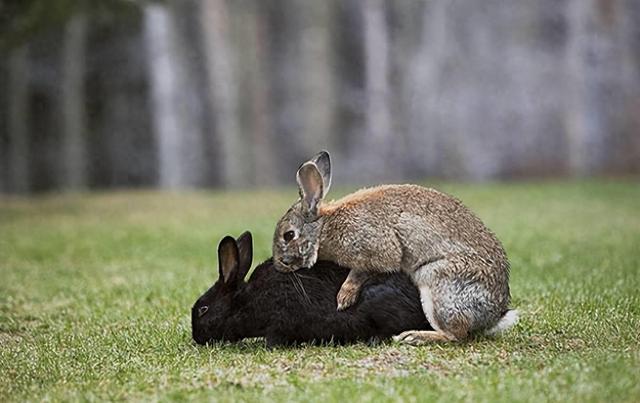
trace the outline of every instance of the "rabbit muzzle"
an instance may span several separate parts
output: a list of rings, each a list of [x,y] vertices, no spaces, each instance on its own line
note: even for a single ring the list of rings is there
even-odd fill
[[[293,272],[297,270],[302,267],[302,259],[295,258],[289,257],[283,257],[282,259],[275,261],[274,267],[279,271],[285,273]]]
[[[293,255],[285,255],[279,258],[274,261],[276,270],[287,273],[288,272],[292,272],[304,268],[312,267],[317,262],[317,248],[313,248],[313,245],[307,244],[305,250]]]

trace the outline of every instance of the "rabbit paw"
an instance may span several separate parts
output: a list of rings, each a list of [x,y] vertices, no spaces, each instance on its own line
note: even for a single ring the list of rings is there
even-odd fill
[[[440,332],[436,331],[424,331],[412,330],[410,331],[406,331],[400,334],[393,337],[393,340],[400,343],[407,344],[415,346],[436,342],[451,341],[451,338],[444,334]]]
[[[338,292],[337,297],[337,310],[341,311],[346,309],[355,303],[358,295],[358,289],[355,287],[346,283],[345,283]]]
[[[342,284],[337,296],[337,310],[339,311],[344,310],[354,304],[358,297],[360,290],[363,285],[371,275],[371,274],[365,271],[359,271],[351,270],[345,281]]]

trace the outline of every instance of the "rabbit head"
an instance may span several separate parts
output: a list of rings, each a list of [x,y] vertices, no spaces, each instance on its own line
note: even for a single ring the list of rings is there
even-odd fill
[[[331,163],[329,153],[323,150],[314,157],[301,165],[297,172],[296,177],[299,189],[299,199],[286,213],[279,221],[276,226],[273,242],[273,255],[275,268],[280,271],[287,272],[313,266],[317,260],[322,224],[322,218],[319,212],[319,206],[331,186]]]
[[[252,237],[250,232],[245,232],[236,240],[228,235],[222,239],[218,247],[219,277],[215,284],[200,297],[192,307],[192,335],[195,342],[199,344],[204,344],[211,340],[221,340],[234,341],[243,336],[233,334],[233,330],[226,324],[233,313],[234,305],[234,298],[246,285],[244,278],[249,270],[252,262]]]

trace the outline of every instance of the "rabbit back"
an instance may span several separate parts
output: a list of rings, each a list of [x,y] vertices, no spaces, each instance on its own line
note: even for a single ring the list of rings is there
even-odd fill
[[[379,271],[392,271],[405,270],[411,272],[431,259],[448,254],[472,253],[496,260],[507,260],[500,242],[478,217],[455,198],[435,190],[415,185],[384,185],[358,191],[340,200],[321,206],[320,213],[324,220],[318,257],[356,270]]]

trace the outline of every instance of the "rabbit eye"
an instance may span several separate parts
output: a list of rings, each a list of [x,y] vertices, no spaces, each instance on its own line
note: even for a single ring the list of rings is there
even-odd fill
[[[289,242],[295,237],[295,232],[291,230],[284,233],[283,236],[284,241],[288,243]]]
[[[203,306],[198,309],[198,316],[200,317],[204,315],[208,310],[208,306]]]

